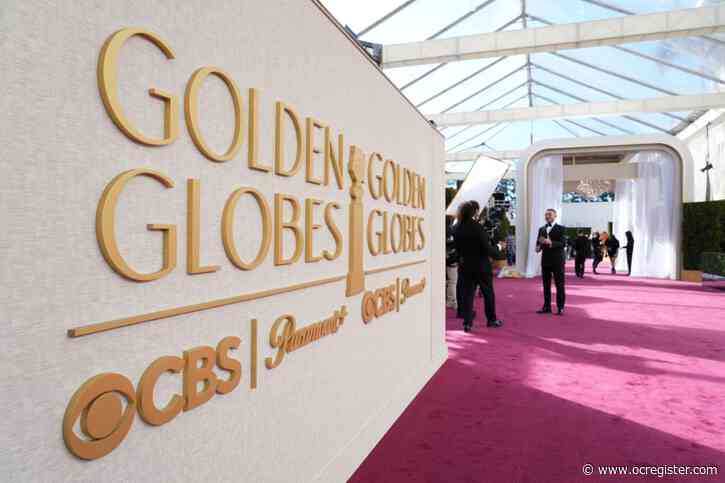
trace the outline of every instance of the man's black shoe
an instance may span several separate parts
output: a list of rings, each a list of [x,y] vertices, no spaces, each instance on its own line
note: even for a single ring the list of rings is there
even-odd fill
[[[564,308],[559,308],[556,313],[557,316],[561,316],[564,315]]]
[[[497,319],[497,320],[492,321],[487,323],[487,327],[493,328],[497,328],[502,326],[503,325],[503,321]]]
[[[545,307],[535,312],[538,314],[543,314],[552,313],[551,308],[547,308]]]

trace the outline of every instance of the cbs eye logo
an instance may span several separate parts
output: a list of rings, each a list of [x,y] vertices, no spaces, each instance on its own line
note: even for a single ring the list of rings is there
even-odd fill
[[[81,459],[91,460],[105,456],[120,444],[130,430],[135,415],[136,401],[135,393],[132,383],[124,376],[114,373],[104,373],[95,376],[85,382],[76,392],[67,406],[63,421],[63,437],[68,448]],[[89,439],[82,439],[72,430],[79,416],[82,433]],[[126,407],[124,411],[121,397],[126,398]]]
[[[241,381],[241,363],[229,355],[230,351],[239,348],[241,341],[239,337],[229,336],[221,340],[216,347],[200,346],[183,352],[183,357],[171,356],[160,357],[150,364],[143,373],[136,390],[128,378],[118,373],[102,373],[89,379],[79,387],[72,397],[66,409],[62,424],[63,438],[68,449],[80,459],[93,460],[107,455],[121,443],[130,430],[137,412],[143,421],[153,426],[160,426],[169,422],[182,413],[203,405],[216,395],[226,394],[234,390]],[[154,390],[159,377],[166,372],[176,374],[181,373],[181,393],[174,394],[164,407],[156,407],[154,400]],[[227,378],[219,376],[213,371],[215,367],[229,374]],[[82,437],[75,432],[74,427],[79,419]],[[203,382],[203,388],[198,387]]]

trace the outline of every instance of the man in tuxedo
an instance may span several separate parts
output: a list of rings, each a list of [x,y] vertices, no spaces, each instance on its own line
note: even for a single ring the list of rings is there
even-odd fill
[[[553,276],[556,287],[557,315],[563,315],[565,302],[565,280],[564,269],[565,261],[566,231],[565,227],[556,223],[557,211],[550,207],[545,213],[546,224],[539,229],[537,240],[536,251],[542,253],[541,263],[544,294],[544,305],[537,313],[543,314],[552,312],[551,305],[551,281]]]

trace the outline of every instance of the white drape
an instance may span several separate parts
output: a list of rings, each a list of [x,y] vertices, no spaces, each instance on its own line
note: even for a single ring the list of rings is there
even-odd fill
[[[679,193],[676,162],[668,152],[660,151],[642,151],[634,156],[630,162],[637,164],[637,177],[632,180],[618,180],[615,195],[614,230],[622,246],[626,245],[625,231],[631,230],[635,241],[632,268],[632,276],[677,279],[676,231],[680,222],[677,208],[681,202]],[[617,262],[617,269],[626,270],[626,251],[622,250]]]
[[[526,267],[526,277],[533,277],[541,273],[541,254],[535,252],[538,229],[545,223],[544,216],[546,209],[553,208],[561,215],[563,188],[563,155],[549,155],[534,161],[531,167],[530,188],[531,210],[529,214],[529,230],[528,253]]]

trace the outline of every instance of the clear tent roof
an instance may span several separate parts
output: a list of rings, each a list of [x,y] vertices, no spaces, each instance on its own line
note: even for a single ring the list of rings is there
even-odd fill
[[[385,69],[385,73],[424,114],[509,108],[651,97],[661,95],[698,94],[725,90],[725,34],[712,35],[544,53]],[[349,0],[321,0],[328,9],[363,40],[383,45],[496,31],[528,28],[703,6],[725,2],[720,0],[368,0],[364,2]],[[554,138],[656,133],[676,133],[699,116],[701,112],[663,112],[566,120],[540,120],[443,128],[447,152],[455,152],[475,149],[522,150],[532,142]],[[375,22],[396,10],[394,14],[381,23]]]

